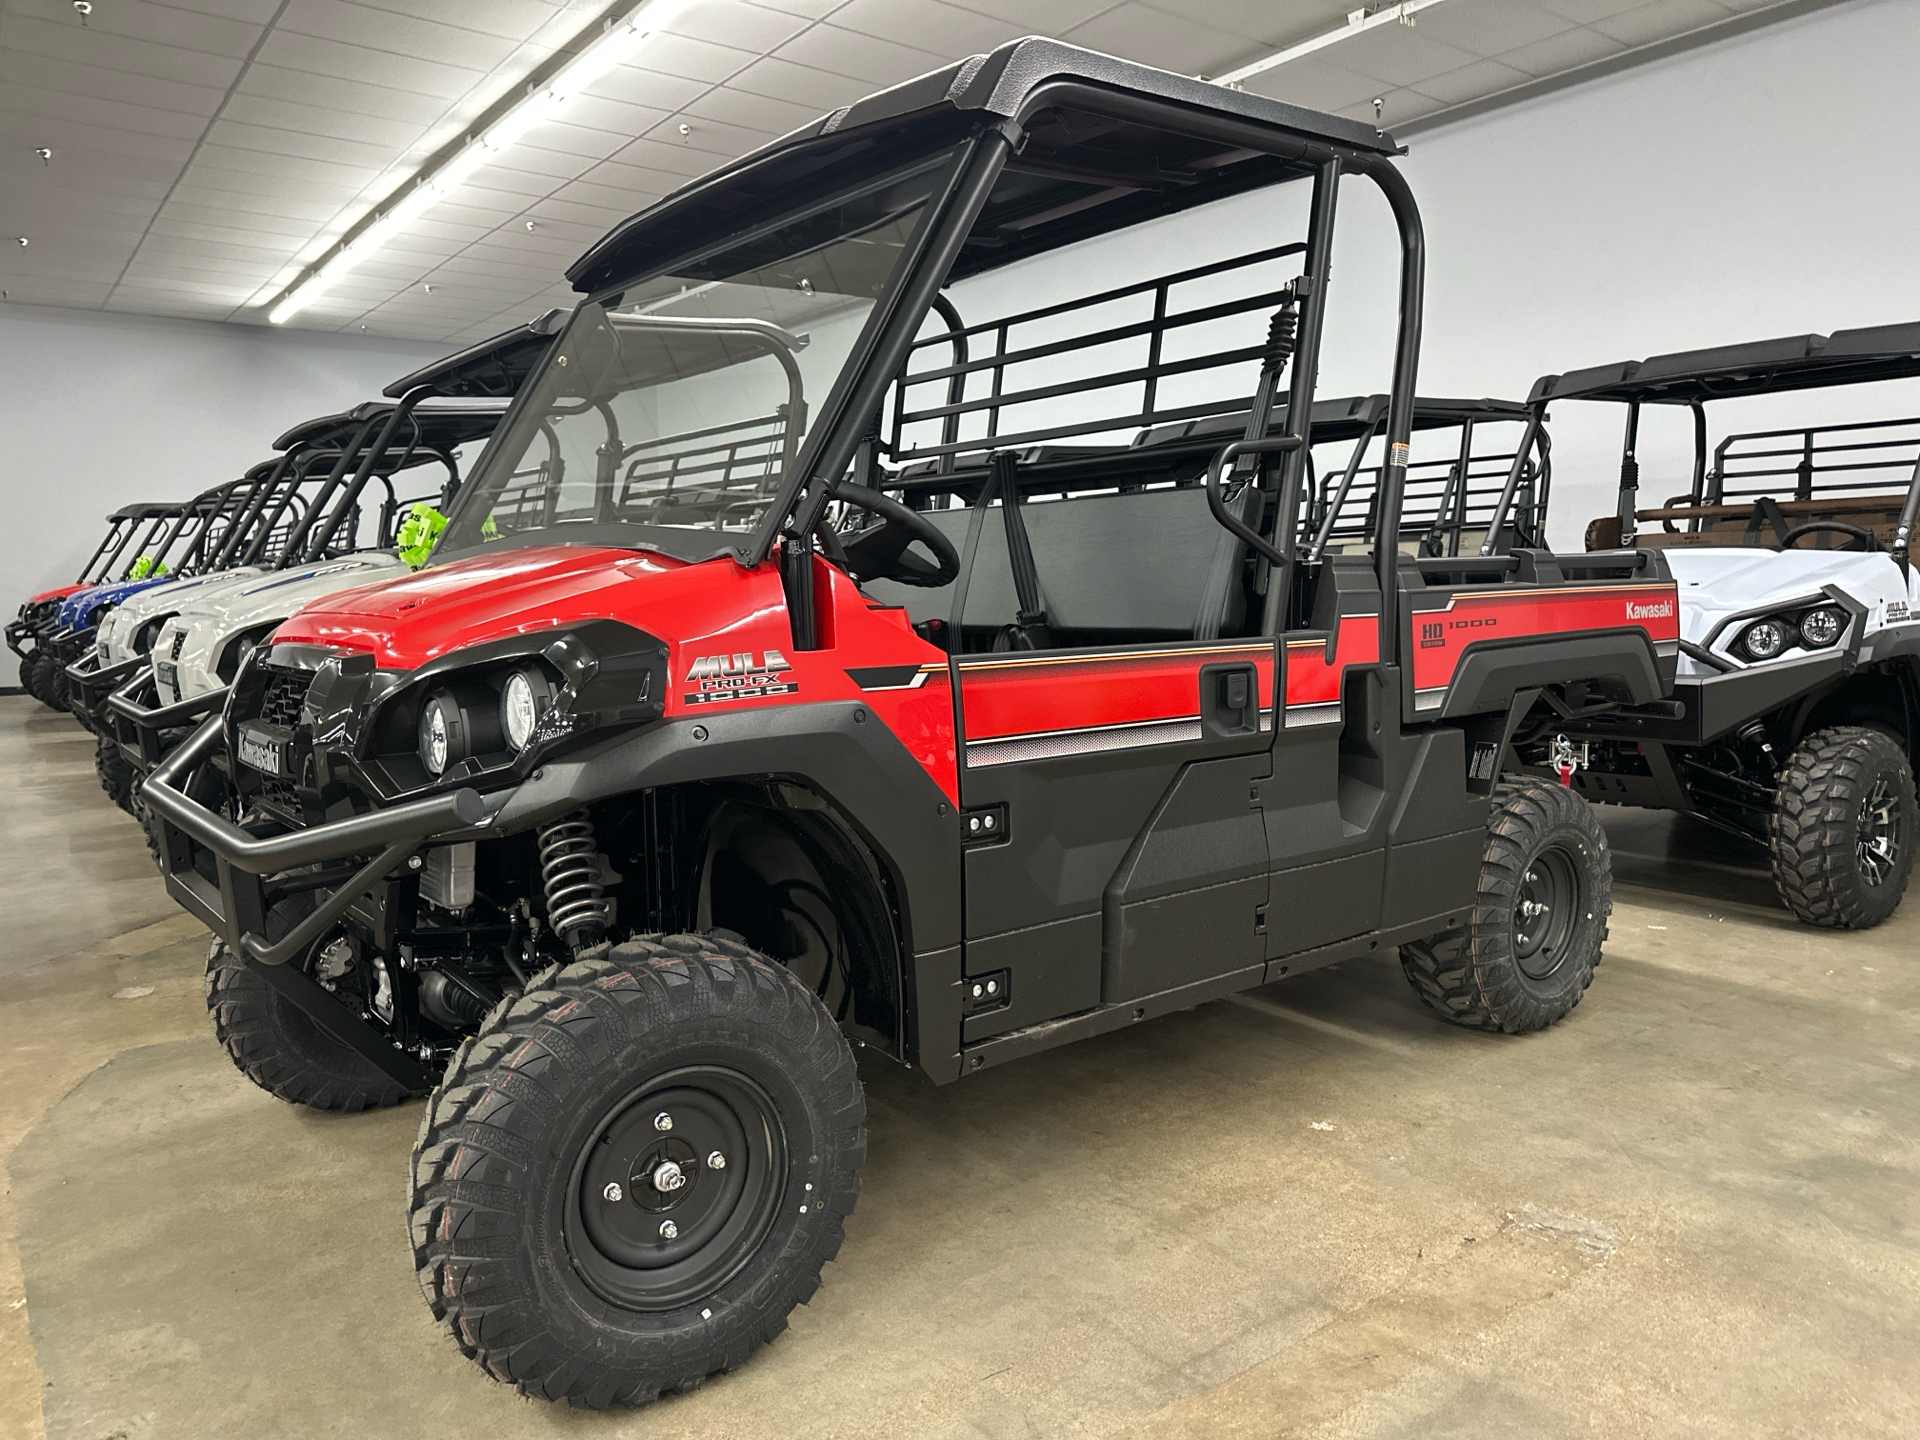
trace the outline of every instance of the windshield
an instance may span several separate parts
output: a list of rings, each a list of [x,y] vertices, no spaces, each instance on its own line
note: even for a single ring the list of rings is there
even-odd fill
[[[437,556],[516,537],[640,546],[701,559],[755,531],[780,497],[821,403],[845,367],[863,327],[897,270],[935,180],[935,161],[852,194],[833,197],[735,244],[724,253],[625,285],[622,293],[582,304],[530,386],[525,404],[460,498]]]

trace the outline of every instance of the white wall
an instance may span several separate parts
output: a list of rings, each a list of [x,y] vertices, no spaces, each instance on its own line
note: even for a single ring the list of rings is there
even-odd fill
[[[14,305],[0,307],[0,516],[4,516],[6,543],[0,545],[0,608],[8,617],[27,594],[71,580],[100,537],[106,512],[128,501],[185,498],[234,476],[271,453],[271,441],[296,422],[374,398],[385,385],[454,347]]]
[[[1403,166],[1422,207],[1429,246],[1421,391],[1429,395],[1525,397],[1537,375],[1704,346],[1920,318],[1920,91],[1911,72],[1920,48],[1920,4],[1912,0],[1860,0],[1412,138]],[[1302,237],[1307,186],[1296,185],[1224,203],[1041,258],[1013,297],[1000,275],[961,288],[961,307],[969,321]],[[1384,203],[1364,180],[1344,185],[1319,394],[1328,396],[1386,390],[1390,376],[1398,244]],[[1553,543],[1577,550],[1588,518],[1614,509],[1622,408],[1565,403],[1555,408]],[[1767,424],[1867,417],[1860,390],[1774,402],[1727,402],[1708,410],[1715,434]],[[1642,420],[1643,505],[1686,488],[1691,472],[1691,424],[1681,413]],[[1920,414],[1920,382],[1902,382],[1871,401],[1886,414]]]

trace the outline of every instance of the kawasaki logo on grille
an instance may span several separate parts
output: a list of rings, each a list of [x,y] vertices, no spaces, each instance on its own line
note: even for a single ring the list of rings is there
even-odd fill
[[[1640,620],[1672,618],[1675,613],[1675,602],[1669,598],[1656,603],[1646,604],[1637,603],[1630,600],[1626,602],[1626,617],[1630,620]]]

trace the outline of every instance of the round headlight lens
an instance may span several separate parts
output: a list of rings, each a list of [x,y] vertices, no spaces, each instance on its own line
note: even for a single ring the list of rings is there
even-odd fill
[[[449,749],[449,736],[445,710],[442,704],[430,700],[421,716],[419,751],[421,761],[430,774],[438,776],[445,771]]]
[[[1765,660],[1777,656],[1786,648],[1788,641],[1788,631],[1786,625],[1777,620],[1769,618],[1756,622],[1747,629],[1742,639],[1742,645],[1749,655],[1758,660]]]
[[[538,707],[533,684],[525,672],[515,671],[508,678],[502,690],[501,713],[503,731],[510,746],[516,751],[524,750],[532,738],[538,716]]]
[[[1830,607],[1822,607],[1810,611],[1802,617],[1799,626],[1800,635],[1808,646],[1817,647],[1827,646],[1835,642],[1844,628],[1844,616],[1840,610]]]

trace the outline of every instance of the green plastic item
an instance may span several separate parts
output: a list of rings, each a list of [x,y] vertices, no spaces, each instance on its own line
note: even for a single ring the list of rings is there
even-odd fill
[[[396,536],[396,550],[399,557],[412,569],[417,570],[426,563],[438,538],[448,523],[447,517],[426,501],[414,504],[398,528]]]
[[[152,556],[140,555],[133,564],[128,573],[128,580],[133,581],[164,577],[167,573],[167,567],[163,564],[157,564]]]
[[[490,512],[484,519],[481,529],[481,536],[483,541],[491,541],[499,538],[500,532],[493,516]]]

